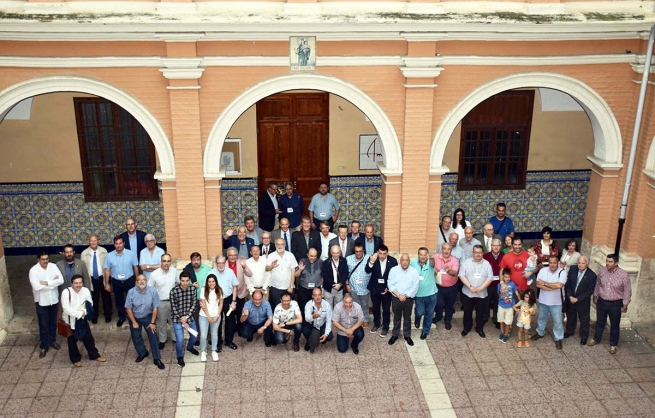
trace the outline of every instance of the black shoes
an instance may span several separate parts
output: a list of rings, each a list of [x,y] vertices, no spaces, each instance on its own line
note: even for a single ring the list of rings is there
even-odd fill
[[[124,325],[125,319],[119,319],[117,322],[117,327],[122,327],[123,323]]]
[[[265,344],[266,347],[270,347],[272,346],[272,342],[270,341],[266,341]]]
[[[233,350],[236,350],[238,348],[237,345],[232,342],[233,343],[228,344],[228,347]]]
[[[432,320],[432,324],[436,324],[435,325],[440,321],[436,318],[436,315]]]
[[[451,330],[452,326],[451,323],[446,323],[445,325],[445,329],[447,330]]]
[[[135,361],[137,363],[138,363],[142,362],[145,358],[149,356],[149,352],[147,350],[146,353],[142,356],[138,356]]]
[[[304,347],[305,352],[306,351],[309,351],[310,349],[309,343],[308,345],[307,343]]]
[[[398,337],[396,336],[392,336],[388,342],[388,345],[393,345],[398,339]]]
[[[482,338],[486,338],[486,336],[483,330],[479,330],[478,332],[477,330],[478,335]]]
[[[581,339],[580,341],[580,345],[584,346],[585,345],[587,344],[587,339]]]
[[[428,334],[424,333],[421,333],[420,338],[421,340],[425,340],[426,339]]]
[[[356,355],[360,354],[359,353],[359,349],[357,348],[352,348],[353,353]]]
[[[196,356],[198,356],[200,353],[194,348],[188,348],[187,351]]]
[[[165,346],[165,342],[160,342],[159,345],[159,350],[163,350]]]
[[[164,370],[165,369],[165,365],[159,359],[155,359],[154,362],[154,363],[160,370]]]
[[[544,337],[545,336],[542,336],[537,333],[534,333],[536,334],[532,335],[531,339],[532,341],[536,341]]]
[[[562,348],[562,341],[560,340],[556,341],[555,342],[556,349],[561,350],[562,350],[563,346]]]
[[[39,354],[39,358],[42,359],[45,357],[48,351],[48,348],[44,349],[41,349]]]
[[[105,321],[106,323],[110,323],[111,321],[111,317],[105,317]]]
[[[177,360],[178,366],[183,367],[185,367],[185,364],[184,357],[177,357]],[[156,359],[155,361],[157,361]]]
[[[469,330],[462,330],[461,335],[463,337],[464,337],[471,331]]]
[[[564,335],[564,338],[568,338],[574,335],[575,334],[571,333],[566,332]]]
[[[92,322],[94,325],[98,323],[98,319],[97,318],[93,318],[92,321]]]
[[[57,342],[53,342],[50,346],[56,350],[60,350],[61,348],[61,347]]]
[[[496,328],[496,329],[500,329],[500,324],[499,322],[495,322],[494,324]]]
[[[404,337],[404,338],[406,342],[409,346],[413,346],[414,344],[414,343],[411,337]]]
[[[253,341],[253,337],[249,337],[245,340],[248,342],[252,342]]]

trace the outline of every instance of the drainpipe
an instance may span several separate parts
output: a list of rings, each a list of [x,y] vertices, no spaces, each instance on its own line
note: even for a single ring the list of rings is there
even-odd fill
[[[634,127],[626,178],[619,219],[619,223],[614,253],[618,256],[620,251],[620,246],[624,224],[633,171],[634,171],[634,164],[643,112],[646,91],[648,83],[652,57],[653,46],[655,39],[655,26],[652,26],[650,32],[645,63],[643,71],[637,110]]]

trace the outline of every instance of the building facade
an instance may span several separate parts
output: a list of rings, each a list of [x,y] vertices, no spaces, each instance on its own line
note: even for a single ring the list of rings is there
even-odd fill
[[[504,2],[420,1],[274,1],[252,2],[194,1],[127,2],[119,13],[108,2],[4,1],[0,40],[0,223],[4,254],[19,254],[66,244],[85,245],[92,232],[108,245],[129,215],[166,245],[173,257],[186,258],[196,250],[208,258],[221,252],[223,230],[241,223],[244,215],[257,215],[257,200],[266,181],[292,180],[307,198],[317,191],[317,181],[328,180],[342,207],[340,222],[359,220],[373,223],[391,249],[414,253],[419,246],[436,247],[439,218],[461,206],[477,230],[493,214],[495,203],[504,200],[520,234],[537,238],[543,226],[551,226],[560,239],[576,237],[598,267],[615,243],[650,28],[653,23],[653,2],[594,2]],[[621,248],[621,264],[633,277],[634,302],[629,310],[632,320],[653,319],[652,298],[655,293],[655,224],[649,210],[655,203],[654,93],[647,89]],[[12,316],[6,275],[0,277],[2,323]]]

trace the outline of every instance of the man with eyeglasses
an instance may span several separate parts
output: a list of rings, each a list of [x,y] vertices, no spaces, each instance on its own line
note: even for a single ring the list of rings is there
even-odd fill
[[[369,257],[364,257],[364,247],[360,244],[356,244],[354,248],[354,254],[347,257],[346,260],[349,272],[348,280],[346,282],[346,287],[351,293],[351,297],[357,306],[359,306],[363,312],[361,319],[363,328],[368,328],[369,324],[369,309],[368,302],[370,293],[368,287],[371,275],[371,272],[366,272],[367,260]]]
[[[280,215],[280,224],[285,217],[288,221],[291,228],[294,229],[300,227],[301,217],[303,212],[304,202],[302,196],[294,191],[294,185],[290,182],[286,182],[284,185],[285,193],[279,197],[280,203],[280,208],[282,212]]]
[[[160,263],[161,266],[153,272],[147,280],[147,285],[153,287],[158,293],[160,300],[156,322],[159,344],[159,349],[163,351],[167,338],[167,322],[169,322],[171,317],[170,292],[179,282],[178,273],[175,267],[171,267],[172,261],[172,256],[166,253],[161,256]]]
[[[146,247],[145,239],[146,233],[137,229],[138,226],[136,222],[133,218],[127,218],[125,225],[127,230],[120,235],[123,239],[124,244],[124,248],[133,252],[134,252],[136,257],[140,255],[142,250]]]
[[[64,279],[56,265],[49,262],[49,255],[44,251],[39,251],[37,257],[38,263],[31,268],[29,274],[29,278],[35,303],[40,337],[40,349],[39,358],[44,358],[49,348],[51,347],[58,351],[61,347],[56,341],[57,319],[59,304],[59,298],[58,287],[64,283]]]
[[[275,246],[271,239],[271,233],[264,231],[261,236],[261,244],[259,244],[260,254],[262,256],[265,258],[270,254],[276,251]],[[252,250],[251,255],[252,257]]]
[[[335,245],[330,248],[330,258],[324,261],[322,265],[323,296],[327,303],[332,307],[343,300],[343,292],[348,276],[348,266],[346,260],[341,255],[340,247]]]
[[[474,238],[478,240],[482,244],[483,248],[484,254],[486,254],[492,251],[492,243],[495,238],[502,241],[502,237],[499,235],[494,233],[494,226],[490,223],[488,223],[483,226],[483,232],[474,235]]]
[[[300,276],[300,272],[296,273],[296,268],[298,265],[296,259],[292,253],[285,251],[285,241],[282,239],[277,239],[275,243],[276,248],[276,252],[270,255],[267,260],[267,269],[271,275],[269,283],[269,300],[271,304],[276,305],[280,303],[282,293],[286,291],[292,294],[296,276]]]
[[[160,267],[161,258],[164,253],[164,250],[156,245],[156,240],[154,234],[146,234],[145,239],[146,248],[143,249],[139,254],[140,269],[148,280],[152,272],[153,272]]]

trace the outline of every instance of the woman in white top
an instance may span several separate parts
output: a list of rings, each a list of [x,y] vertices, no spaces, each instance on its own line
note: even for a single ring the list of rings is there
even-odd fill
[[[452,219],[452,224],[451,228],[455,230],[455,232],[460,236],[458,241],[465,237],[464,229],[471,226],[470,222],[466,220],[465,213],[462,208],[457,208],[454,213]]]
[[[84,325],[88,330],[83,336],[79,337],[83,344],[91,360],[102,362],[107,361],[99,353],[95,346],[95,342],[88,324],[81,324],[87,319],[86,302],[92,303],[91,295],[89,290],[83,286],[83,277],[80,275],[74,275],[71,280],[71,286],[63,291],[61,297],[62,311],[63,309],[62,317],[65,322],[70,325],[72,330],[76,330],[76,325],[78,325],[78,333],[80,330],[80,326]],[[78,338],[73,335],[68,337],[68,343],[69,357],[72,363],[77,367],[81,367],[81,355],[77,345]]]
[[[208,328],[211,332],[212,358],[216,362],[219,359],[217,350],[218,336],[218,331],[221,318],[221,313],[223,309],[223,292],[217,281],[217,277],[213,274],[209,274],[206,279],[205,285],[200,297],[199,326],[200,324],[200,339],[201,361],[206,363],[207,357],[206,350],[207,344]]]
[[[560,260],[560,266],[568,273],[570,267],[578,264],[578,260],[581,255],[579,252],[577,241],[573,239],[570,239],[565,246],[566,251],[564,251]]]

